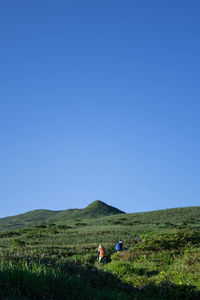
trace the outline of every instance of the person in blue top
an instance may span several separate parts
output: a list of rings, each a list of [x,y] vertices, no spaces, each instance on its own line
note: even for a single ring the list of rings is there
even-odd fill
[[[124,251],[123,250],[123,242],[121,239],[115,246],[116,252]]]

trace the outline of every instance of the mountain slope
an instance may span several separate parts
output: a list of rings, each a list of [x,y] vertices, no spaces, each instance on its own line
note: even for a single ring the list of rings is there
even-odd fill
[[[96,200],[83,209],[72,209],[57,211],[53,211],[44,209],[34,210],[26,213],[8,217],[4,218],[0,218],[0,230],[4,230],[20,228],[26,226],[33,226],[42,223],[47,223],[60,222],[76,218],[95,218],[118,214],[123,214],[125,213],[99,200]]]
[[[83,209],[71,209],[59,211],[53,211],[44,209],[31,211],[26,213],[15,216],[0,219],[0,231],[11,230],[26,227],[31,227],[40,224],[55,224],[71,226],[81,225],[85,223],[90,224],[97,224],[108,225],[117,224],[120,226],[128,226],[137,231],[138,230],[160,229],[171,228],[185,228],[185,226],[200,228],[200,206],[196,207],[187,207],[167,209],[140,213],[131,213],[127,214],[98,200],[93,202]]]

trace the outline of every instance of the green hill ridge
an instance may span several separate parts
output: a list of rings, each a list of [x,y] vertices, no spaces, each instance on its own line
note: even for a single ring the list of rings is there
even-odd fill
[[[124,212],[103,202],[104,201],[96,200],[88,205],[85,209],[71,209],[56,211],[41,209],[30,211],[26,213],[20,214],[15,216],[11,216],[3,218],[0,218],[0,230],[4,230],[15,229],[22,227],[28,226],[32,226],[43,223],[47,223],[60,222],[77,218],[97,218],[102,217],[119,214],[124,214]]]
[[[166,227],[171,228],[183,227],[187,225],[193,227],[200,223],[200,206],[194,207],[188,207],[165,209],[146,212],[134,213],[126,213],[99,200],[96,200],[83,209],[71,209],[56,211],[43,209],[39,209],[18,215],[0,218],[0,231],[12,230],[44,224],[54,224],[72,226],[80,226],[86,224],[117,224],[121,226],[132,226],[140,228],[146,228],[146,230],[152,226],[166,228]]]

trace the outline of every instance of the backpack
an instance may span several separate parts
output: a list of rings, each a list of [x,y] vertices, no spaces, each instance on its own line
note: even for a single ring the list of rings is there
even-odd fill
[[[100,250],[100,257],[105,257],[106,255],[105,250],[106,249],[102,247]]]
[[[120,241],[119,243],[120,247],[121,252],[123,249],[123,242]]]
[[[121,251],[121,248],[119,243],[117,243],[115,247],[116,249],[116,251]]]

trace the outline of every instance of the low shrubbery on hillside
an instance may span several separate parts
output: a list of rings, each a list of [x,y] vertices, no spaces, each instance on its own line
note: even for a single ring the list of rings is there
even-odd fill
[[[175,296],[169,299],[188,299],[192,298],[192,294],[198,300],[200,289],[199,275],[200,271],[200,232],[196,231],[190,232],[185,232],[181,231],[176,233],[156,235],[147,237],[141,242],[134,245],[127,251],[117,253],[111,256],[111,263],[105,266],[105,270],[106,270],[114,274],[124,282],[133,284],[140,287],[149,284],[153,282],[158,285],[162,285],[165,281],[168,287],[171,284],[176,284],[180,286],[180,289],[178,289],[176,297]],[[181,292],[181,285],[192,287],[191,291],[196,291],[196,294],[190,293],[188,289],[185,295],[178,295],[178,291]]]
[[[59,223],[44,224],[0,233],[0,299],[25,299],[75,299],[79,298],[84,299],[156,299],[160,300],[167,299],[193,300],[200,299],[200,284],[199,280],[200,268],[200,232],[197,221],[195,224],[190,216],[194,209],[187,211],[187,219],[181,219],[181,213],[185,214],[185,210],[178,209],[179,218],[175,219],[173,209],[166,212],[148,214],[116,215],[105,218],[92,220],[76,217],[73,221],[65,224]],[[96,260],[98,245],[104,243],[107,257],[105,264],[98,264]],[[124,251],[116,254],[115,249],[115,244],[121,238],[124,243]],[[166,222],[166,218],[171,213],[171,220]],[[141,238],[135,237],[136,232]]]
[[[137,248],[148,250],[158,251],[161,250],[180,249],[185,246],[188,245],[195,245],[200,243],[200,231],[178,231],[175,233],[169,233],[157,235],[149,237],[146,238],[143,243],[141,243],[137,244]]]

